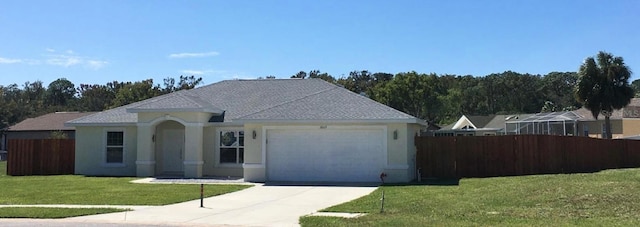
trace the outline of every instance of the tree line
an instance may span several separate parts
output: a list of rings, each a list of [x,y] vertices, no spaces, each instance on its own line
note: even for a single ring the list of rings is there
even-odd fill
[[[16,84],[6,86],[0,85],[0,129],[13,125],[29,117],[33,117],[53,112],[68,111],[100,111],[128,104],[179,90],[194,88],[202,83],[202,79],[194,76],[180,76],[177,80],[173,78],[165,78],[162,85],[154,83],[152,79],[135,82],[123,82],[113,81],[103,85],[97,84],[81,84],[76,87],[74,83],[64,78],[57,79],[45,87],[42,81],[26,82],[21,87]]]
[[[335,79],[332,75],[315,70],[308,73],[301,71],[291,76],[291,78],[318,78],[341,85],[348,89],[394,108],[436,124],[446,124],[456,120],[463,114],[470,115],[479,115],[525,113],[535,113],[549,111],[574,110],[581,107],[580,103],[576,100],[574,94],[578,76],[576,72],[552,72],[545,75],[523,74],[511,71],[495,73],[481,77],[477,77],[469,75],[452,75],[448,74],[440,75],[433,73],[426,74],[413,71],[394,74],[384,73],[372,73],[366,70],[350,72],[348,76]]]
[[[568,110],[574,110],[582,106],[575,96],[579,75],[575,72],[551,72],[545,75],[521,73],[509,71],[482,76],[421,73],[413,71],[394,74],[379,72],[373,73],[366,70],[352,71],[349,75],[337,78],[315,69],[308,72],[300,71],[290,78],[318,78],[340,86],[394,108],[435,124],[448,124],[456,120],[462,115],[475,115],[533,113]],[[202,83],[202,79],[191,76],[181,76],[177,79],[165,78],[162,85],[154,83],[152,79],[135,82],[110,82],[104,85],[92,84],[81,84],[76,87],[72,82],[62,78],[52,82],[46,88],[41,81],[27,82],[20,87],[16,84],[0,87],[0,128],[4,128],[27,118],[57,111],[99,111],[124,105],[175,91],[194,88]],[[640,80],[636,80],[631,85],[637,92],[640,87]],[[271,79],[276,77],[267,75],[266,79]]]

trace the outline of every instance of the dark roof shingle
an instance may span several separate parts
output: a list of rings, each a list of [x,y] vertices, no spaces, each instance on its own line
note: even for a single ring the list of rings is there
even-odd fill
[[[8,128],[8,131],[45,131],[68,130],[74,130],[74,128],[65,126],[65,122],[86,116],[96,113],[94,112],[57,112],[47,114],[34,118],[29,118],[12,126]]]
[[[414,117],[338,86],[319,79],[261,79],[257,80],[227,80],[190,90],[176,92],[105,111],[69,122],[73,124],[109,123],[137,123],[137,115],[130,112],[141,112],[145,110],[198,109],[206,108],[225,111],[224,122],[231,122],[239,120],[358,120],[400,120],[404,121],[419,120]]]

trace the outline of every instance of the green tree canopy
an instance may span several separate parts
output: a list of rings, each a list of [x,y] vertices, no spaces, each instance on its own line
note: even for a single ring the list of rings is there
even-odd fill
[[[47,94],[46,92],[47,100],[49,105],[58,106],[63,106],[70,102],[74,97],[76,93],[75,85],[70,81],[65,78],[61,78],[52,82],[48,85]]]
[[[628,80],[631,76],[631,72],[624,62],[622,57],[616,57],[609,53],[602,51],[598,53],[596,60],[592,57],[588,57],[580,67],[578,73],[579,79],[576,89],[576,99],[583,104],[585,108],[590,110],[595,119],[601,114],[605,116],[605,128],[604,137],[609,139],[612,137],[611,132],[611,128],[610,117],[613,110],[620,109],[629,104],[634,95],[634,91],[630,86]]]

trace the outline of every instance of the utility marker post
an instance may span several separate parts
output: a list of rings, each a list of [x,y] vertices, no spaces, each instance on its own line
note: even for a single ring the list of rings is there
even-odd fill
[[[380,201],[381,199],[381,208],[380,213],[383,213],[384,211],[384,203],[385,201],[384,190],[382,190],[382,195]]]
[[[200,187],[200,207],[203,208],[204,206],[203,207],[204,191],[204,184],[201,184]]]

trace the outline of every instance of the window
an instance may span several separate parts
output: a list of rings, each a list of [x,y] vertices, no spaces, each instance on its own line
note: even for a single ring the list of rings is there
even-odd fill
[[[124,131],[107,131],[106,134],[106,164],[120,164],[124,163]]]
[[[244,132],[240,130],[223,130],[219,132],[219,162],[222,164],[240,164],[244,162]]]

